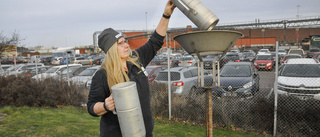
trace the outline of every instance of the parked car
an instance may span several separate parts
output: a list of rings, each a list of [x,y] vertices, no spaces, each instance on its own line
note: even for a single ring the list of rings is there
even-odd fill
[[[44,63],[46,65],[51,64],[51,61],[53,57],[51,56],[46,56],[44,57],[40,57],[40,63]]]
[[[320,49],[318,48],[314,48],[310,49],[307,53],[307,56],[305,57],[310,58],[312,58],[314,54],[314,53],[319,52],[320,52]]]
[[[312,58],[317,59],[320,57],[320,52],[316,52],[314,53]]]
[[[54,65],[60,65],[60,59],[61,61],[62,57],[53,57],[51,60],[51,64]]]
[[[259,90],[259,82],[260,78],[259,74],[257,70],[254,66],[252,62],[230,62],[226,64],[225,64],[220,73],[220,88],[217,88],[213,89],[213,95],[217,97],[228,96],[238,97],[245,98],[252,98]]]
[[[278,54],[281,56],[283,56],[287,54],[287,51],[284,49],[278,49]]]
[[[257,55],[256,60],[254,62],[254,66],[258,69],[273,70],[273,65],[274,61],[271,54],[269,53],[270,54],[264,53],[266,54],[261,54]]]
[[[39,67],[43,67],[45,65],[42,63],[29,63],[25,64],[21,64],[14,66],[16,67],[11,67],[8,69],[7,70],[7,74],[10,75],[15,75],[15,74],[19,75],[27,71],[27,68],[35,67],[35,66]]]
[[[257,55],[269,53],[270,52],[269,49],[260,49],[257,54]]]
[[[0,67],[0,71],[5,71],[11,67],[13,67],[13,65],[2,65],[1,63]]]
[[[87,65],[91,65],[92,61],[93,60],[86,57],[82,56],[84,57],[77,57],[72,59],[70,63],[73,64],[78,64]]]
[[[252,62],[255,60],[255,56],[256,56],[254,52],[244,52],[242,55],[243,60],[241,61],[245,61]]]
[[[180,59],[179,64],[178,66],[181,67],[191,66],[195,66],[196,62],[196,60],[190,55],[186,55],[188,56],[184,56]]]
[[[0,76],[6,75],[7,69],[8,69],[10,68],[14,66],[12,65],[2,65],[1,63],[0,68]]]
[[[24,63],[28,63],[30,60],[30,58],[28,57],[22,57],[22,62]]]
[[[96,72],[100,69],[100,66],[96,66],[88,68],[83,71],[78,75],[71,78],[70,81],[74,83],[74,84],[82,87],[86,87],[88,81],[89,82],[91,79],[92,81],[92,78]]]
[[[224,65],[225,64],[229,62],[240,62],[241,60],[240,59],[240,55],[237,53],[233,53],[227,52],[229,53],[226,53],[224,57],[221,58],[219,62],[220,66],[221,69]]]
[[[160,72],[168,68],[166,67],[168,66],[155,66],[157,65],[153,66],[149,66],[149,64],[146,68],[146,70],[148,74],[148,81],[151,82],[153,81],[158,74]]]
[[[64,57],[60,59],[60,65],[63,65],[67,64],[67,57]],[[74,60],[74,57],[70,56],[72,57],[68,57],[68,64],[71,64],[71,61]]]
[[[240,53],[240,50],[238,49],[232,49],[228,52],[233,53]]]
[[[155,56],[151,61],[150,64],[155,65],[159,65],[164,62],[165,62],[165,60],[159,56]]]
[[[298,54],[288,54],[284,56],[281,62],[281,64],[284,64],[287,60],[295,58],[302,58],[302,56]]]
[[[94,59],[93,59],[92,63],[96,65],[101,65],[103,61],[103,59],[106,57],[102,56],[100,56],[98,57]]]
[[[48,66],[43,66],[41,67],[37,67],[27,68],[27,70],[21,74],[24,76],[29,77],[33,77],[34,75],[41,74],[45,72],[52,67]]]
[[[257,54],[252,50],[244,50],[243,53],[253,53],[255,55]]]
[[[68,69],[63,70],[60,75],[56,75],[52,77],[53,79],[60,80],[67,80],[67,78],[68,74],[70,79],[71,77],[79,75],[80,73],[90,67],[88,66],[73,66],[69,68],[69,72]]]
[[[170,71],[170,77],[171,83],[168,83],[168,71],[167,69],[163,71],[159,72],[159,73],[154,80],[154,82],[159,83],[163,83],[170,84],[172,90],[174,94],[183,95],[189,95],[199,93],[203,93],[204,89],[200,87],[198,87],[198,68],[193,66],[191,67],[181,67],[171,68]],[[204,82],[207,86],[211,84],[212,86],[212,75],[210,71],[204,70],[204,77],[205,81]]]
[[[208,55],[204,58],[202,58],[203,60],[204,65],[204,69],[209,69],[209,70],[213,69],[213,62],[215,57],[218,56],[216,61],[214,62],[216,63],[215,67],[217,68],[217,64],[218,60],[221,56],[221,54],[219,55]],[[197,66],[197,65],[198,64],[194,65]]]
[[[307,58],[297,58],[295,59],[290,59],[287,63],[282,65],[279,70],[278,83],[278,94],[280,95],[293,96],[298,97],[298,98],[303,100],[312,99],[320,100],[320,65],[316,60]]]
[[[288,52],[288,54],[298,54],[302,57],[304,58],[305,54],[304,50],[302,49],[290,49]]]
[[[33,76],[32,78],[39,80],[45,79],[47,78],[51,78],[55,76],[56,75],[60,75],[62,71],[65,71],[63,70],[67,69],[67,65],[58,65],[60,66],[56,66],[52,67],[44,73]],[[68,67],[79,66],[83,66],[80,64],[69,64]]]

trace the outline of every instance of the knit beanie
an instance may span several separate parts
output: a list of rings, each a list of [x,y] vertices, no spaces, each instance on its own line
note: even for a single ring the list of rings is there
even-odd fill
[[[105,53],[110,49],[112,45],[116,42],[122,37],[123,37],[122,35],[113,29],[112,28],[108,28],[104,30],[103,30],[98,37],[98,45]]]

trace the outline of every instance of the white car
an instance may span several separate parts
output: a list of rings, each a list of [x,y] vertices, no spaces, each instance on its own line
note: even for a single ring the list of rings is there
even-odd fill
[[[269,49],[260,49],[257,54],[257,55],[269,53],[270,52]]]
[[[320,100],[320,64],[316,60],[308,58],[294,58],[296,59],[291,59],[287,61],[288,62],[282,65],[279,71],[278,82],[278,94],[281,95],[293,96],[298,97],[298,98],[303,100],[312,99]]]
[[[6,70],[6,74],[11,75],[15,75],[15,74],[19,75],[22,74],[22,73],[27,71],[27,68],[38,67],[42,67],[45,65],[42,63],[29,63],[25,64],[21,64],[14,66],[14,65]]]
[[[62,71],[65,71],[63,70],[67,69],[67,65],[58,65],[60,66],[55,66],[51,68],[44,73],[33,76],[32,78],[41,80],[42,79],[50,78],[56,76],[56,75],[60,75]],[[68,67],[79,66],[83,66],[80,64],[69,64]]]

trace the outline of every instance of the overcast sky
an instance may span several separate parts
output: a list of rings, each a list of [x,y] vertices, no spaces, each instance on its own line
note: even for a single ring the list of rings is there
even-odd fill
[[[86,45],[92,45],[93,41],[93,33],[111,27],[117,30],[149,30],[155,29],[162,15],[167,0],[76,0],[0,0],[0,32],[8,37],[14,32],[20,34],[21,38],[25,39],[21,44],[27,47],[42,46],[67,47]],[[264,20],[290,18],[297,18],[298,13],[301,18],[306,17],[311,17],[320,16],[320,0],[230,0],[201,0],[211,11],[217,15],[220,20],[218,24],[253,21],[256,19]],[[170,21],[169,28],[184,27],[188,25],[196,26],[176,7]]]

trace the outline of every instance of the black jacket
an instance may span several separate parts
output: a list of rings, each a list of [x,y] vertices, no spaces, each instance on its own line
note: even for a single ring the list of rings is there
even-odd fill
[[[141,69],[131,63],[127,62],[128,71],[128,75],[131,81],[135,81],[136,82],[143,116],[146,129],[146,133],[147,137],[152,137],[152,132],[154,125],[150,105],[150,95],[148,79]],[[104,102],[105,98],[110,97],[110,92],[109,87],[107,81],[106,71],[103,69],[101,69],[93,76],[88,99],[87,108],[90,115],[98,117],[98,115],[94,113],[93,108],[96,102]],[[145,68],[154,57],[159,49],[162,47],[163,43],[164,37],[160,35],[155,31],[150,38],[146,44],[136,50],[139,55],[139,59],[141,64]],[[113,112],[108,112],[101,117],[100,124],[100,136],[120,137],[122,136],[121,134],[119,122],[117,116],[112,113]]]

